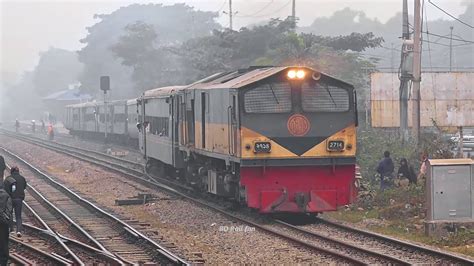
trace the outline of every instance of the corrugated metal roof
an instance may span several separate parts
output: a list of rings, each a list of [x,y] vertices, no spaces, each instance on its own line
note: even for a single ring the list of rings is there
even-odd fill
[[[466,158],[461,158],[457,159],[430,159],[429,161],[430,165],[467,165],[474,164],[474,160]]]
[[[74,89],[70,89],[56,92],[42,98],[42,100],[46,100],[65,101],[80,101],[89,100],[93,97],[88,94],[82,93],[78,90],[80,89],[76,88]]]

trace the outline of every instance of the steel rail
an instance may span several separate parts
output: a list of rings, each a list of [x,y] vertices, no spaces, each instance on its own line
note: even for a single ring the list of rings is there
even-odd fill
[[[176,185],[175,183],[163,178],[151,177],[145,172],[145,176],[135,170],[136,174],[132,174],[128,172],[121,171],[120,169],[114,168],[114,164],[109,163],[105,165],[96,162],[91,159],[85,159],[74,155],[66,151],[58,150],[53,147],[45,147],[49,149],[56,150],[61,153],[70,155],[81,160],[85,160],[89,162],[112,170],[129,176],[133,178],[138,182],[146,186],[150,186],[156,189],[162,189],[187,199],[200,205],[219,212],[234,219],[240,220],[241,222],[257,227],[261,228],[256,224],[250,221],[241,220],[242,219],[221,209],[208,204],[196,198],[183,193],[172,187],[168,184]],[[425,252],[434,255],[447,258],[458,261],[464,264],[474,265],[474,261],[460,256],[442,251],[440,251],[426,247],[403,241],[375,233],[355,228],[332,222],[319,218],[320,221],[348,230],[369,236],[376,237],[384,241],[390,241],[394,243]],[[394,260],[399,260],[398,263],[405,264],[410,263],[393,257],[389,257]],[[36,145],[43,146],[42,142],[38,144],[35,140],[27,140],[32,142]],[[76,149],[76,147],[70,145],[71,149]],[[158,182],[164,182],[169,185],[166,185]],[[374,255],[379,255],[376,251]],[[364,263],[360,261],[355,263]],[[19,137],[13,136],[15,138]]]
[[[88,252],[95,257],[97,257],[105,261],[110,265],[117,265],[124,264],[124,262],[119,260],[116,258],[94,247],[79,241],[62,235],[52,230],[44,229],[35,226],[24,222],[23,227],[37,234],[41,235],[46,238],[50,238],[56,240],[58,237],[62,243],[63,241],[67,246],[72,245],[77,247],[87,252]]]
[[[189,263],[163,246],[159,244],[123,221],[115,217],[115,216],[90,202],[79,195],[62,184],[58,182],[45,173],[17,155],[11,152],[3,147],[0,148],[0,149],[10,156],[20,161],[27,166],[33,171],[47,180],[63,192],[69,196],[82,204],[87,207],[99,213],[105,217],[113,221],[121,227],[130,235],[135,238],[144,240],[144,242],[148,244],[154,248],[161,255],[165,257],[172,262],[176,264],[189,265]]]
[[[377,239],[390,243],[402,246],[402,247],[409,248],[425,252],[426,253],[431,254],[442,257],[445,257],[454,261],[457,261],[463,264],[474,265],[474,260],[454,254],[447,252],[438,250],[428,247],[412,243],[391,237],[365,230],[346,225],[328,220],[323,218],[317,217],[316,219],[322,223],[345,230]]]
[[[326,236],[322,234],[307,230],[280,220],[274,220],[275,223],[282,225],[295,231],[300,233],[321,239],[325,241],[331,242],[337,245],[359,252],[364,253],[390,261],[394,262],[397,264],[406,265],[410,265],[412,264],[408,261],[384,254],[371,250],[360,247],[337,239]]]
[[[35,256],[38,256],[43,257],[56,265],[70,265],[71,263],[67,259],[57,255],[50,254],[31,245],[18,240],[15,238],[10,238],[10,242],[11,242],[15,245],[21,246],[23,248],[31,253],[35,254]]]
[[[73,259],[77,264],[81,265],[85,265],[80,258],[63,243],[63,241],[61,241],[57,235],[53,234],[52,235],[56,243],[58,243]],[[45,223],[29,205],[24,201],[23,204],[35,217],[37,219],[41,222],[41,223],[49,232],[53,232],[49,226]],[[10,169],[10,166],[7,164],[6,163],[7,169]]]
[[[115,168],[109,163],[105,164],[105,165],[90,158],[86,158],[70,153],[69,150],[65,151],[57,148],[44,145],[49,149],[55,150],[61,153],[70,155],[75,158],[95,164],[124,174],[132,178],[146,186],[150,186],[156,189],[166,190],[167,191],[191,201],[203,207],[213,210],[233,219],[260,229],[261,230],[297,244],[311,250],[325,253],[338,258],[341,258],[353,264],[361,265],[365,265],[365,262],[333,250],[329,250],[306,242],[292,236],[279,232],[278,231],[262,225],[234,215],[222,209],[209,204],[203,201],[181,192],[167,185],[156,182],[156,179],[165,180],[161,178],[156,178],[145,179],[142,174],[132,174],[128,172],[124,172],[119,169]],[[26,142],[33,142],[33,144],[37,145],[33,139]],[[43,143],[40,143],[39,146],[43,146]]]

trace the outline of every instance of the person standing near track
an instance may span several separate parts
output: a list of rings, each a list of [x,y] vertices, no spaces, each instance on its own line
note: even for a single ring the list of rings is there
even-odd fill
[[[13,208],[15,213],[16,225],[16,231],[17,237],[22,237],[22,206],[25,196],[25,191],[27,184],[26,179],[21,175],[17,166],[13,166],[10,170],[11,175],[6,178],[4,182],[4,188],[12,198]]]
[[[9,230],[12,218],[12,212],[13,210],[11,197],[3,187],[3,182],[0,182],[0,266],[5,266],[8,264],[9,254]]]
[[[6,163],[5,165],[4,157],[0,155],[0,175],[2,183],[3,183],[4,172],[6,168]]]
[[[380,161],[376,170],[380,175],[381,181],[381,185],[380,187],[382,191],[383,191],[390,188],[393,180],[394,164],[390,156],[390,152],[385,150],[384,154],[384,158]]]

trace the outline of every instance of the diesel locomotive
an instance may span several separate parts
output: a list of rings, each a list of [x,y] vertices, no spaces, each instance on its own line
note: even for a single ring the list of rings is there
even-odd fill
[[[262,213],[288,212],[293,213],[317,213],[335,210],[339,206],[351,203],[355,198],[357,191],[355,181],[357,109],[356,93],[352,85],[307,67],[252,67],[247,69],[216,74],[186,86],[171,86],[147,91],[137,99],[139,139],[139,148],[147,160],[147,168],[162,173],[177,173],[189,184],[200,190],[235,200]]]

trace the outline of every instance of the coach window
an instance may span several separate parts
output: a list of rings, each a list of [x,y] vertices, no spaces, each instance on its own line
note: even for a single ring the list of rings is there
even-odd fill
[[[161,137],[168,137],[169,125],[169,118],[167,117],[151,117],[147,116],[145,120],[149,121],[150,133]]]
[[[302,86],[302,107],[305,112],[344,112],[349,111],[350,104],[349,101],[350,99],[348,91],[344,88],[335,86],[320,82],[318,83],[311,83],[305,82]]]

